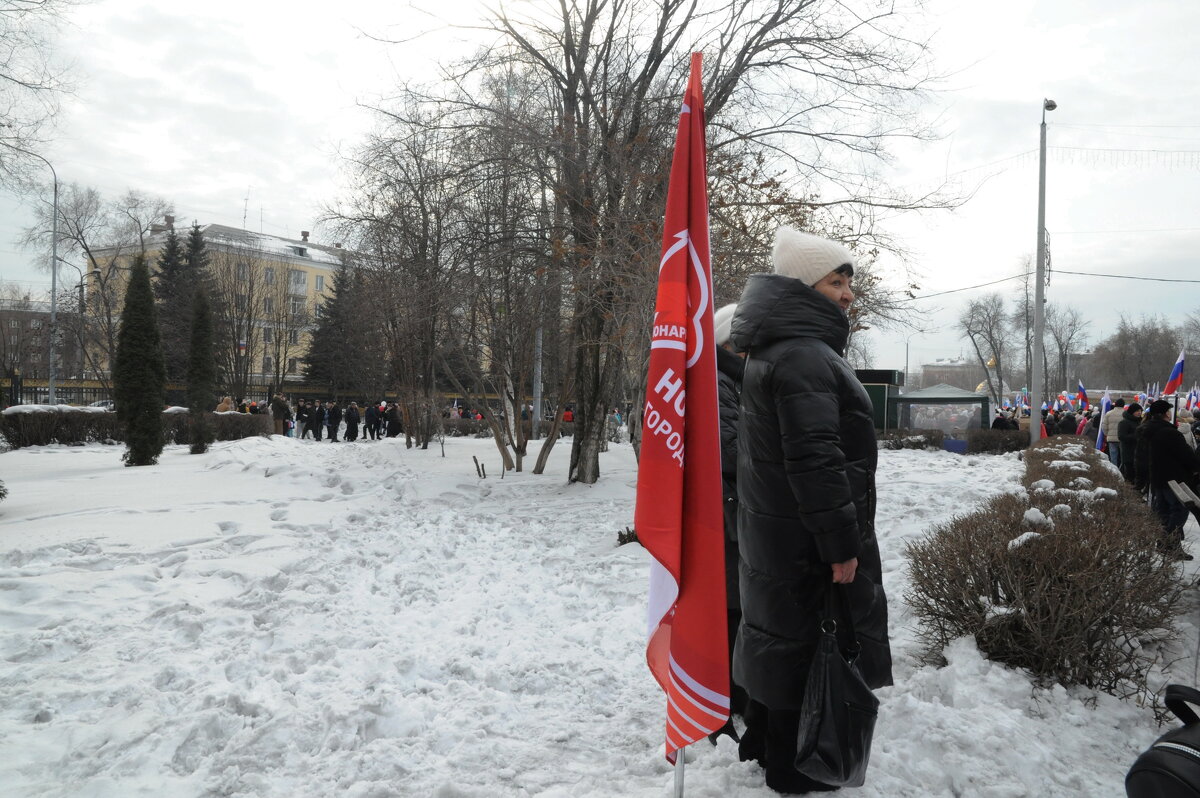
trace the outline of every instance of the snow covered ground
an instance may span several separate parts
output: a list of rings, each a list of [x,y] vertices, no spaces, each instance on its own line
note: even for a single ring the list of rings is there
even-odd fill
[[[156,467],[123,468],[120,447],[45,447],[0,453],[0,472],[11,494],[0,508],[0,790],[4,796],[304,796],[481,798],[499,796],[669,796],[673,776],[662,756],[664,700],[644,665],[643,636],[648,563],[640,546],[616,546],[617,533],[631,523],[636,467],[627,445],[602,456],[603,480],[595,486],[565,484],[566,445],[555,448],[548,475],[499,474],[499,459],[490,441],[453,439],[441,451],[406,450],[399,441],[336,443],[271,438],[217,444],[202,457],[171,446]],[[881,452],[878,523],[892,615],[896,686],[885,689],[867,786],[844,794],[878,798],[960,796],[1123,796],[1123,772],[1159,731],[1148,708],[1081,691],[1036,691],[1022,673],[983,660],[970,640],[958,641],[944,669],[919,665],[913,620],[905,605],[904,542],[995,493],[1015,488],[1021,465],[1015,458],[904,451]],[[739,762],[732,741],[689,748],[688,796],[769,796],[756,765]],[[1197,605],[1192,603],[1170,676],[1196,683]],[[491,466],[487,480],[476,478],[472,454]],[[1189,525],[1190,548],[1200,555],[1200,529]]]

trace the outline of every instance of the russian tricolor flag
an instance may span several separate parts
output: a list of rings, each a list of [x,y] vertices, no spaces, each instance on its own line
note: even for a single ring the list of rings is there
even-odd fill
[[[1077,399],[1081,410],[1089,408],[1090,404],[1083,384],[1080,379],[1078,383]]]
[[[1175,394],[1182,385],[1183,378],[1185,354],[1182,349],[1172,370],[1167,383],[1164,387],[1163,394]]]
[[[1114,407],[1108,387],[1101,398],[1100,409],[1101,422],[1103,421],[1103,417]],[[1103,449],[1106,443],[1106,437],[1104,432],[1103,423],[1100,423],[1095,448],[1098,450]]]

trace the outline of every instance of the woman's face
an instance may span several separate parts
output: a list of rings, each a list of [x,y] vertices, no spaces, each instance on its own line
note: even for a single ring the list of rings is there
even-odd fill
[[[844,310],[848,310],[854,299],[854,295],[851,286],[852,278],[834,270],[813,286],[814,289],[832,301]]]

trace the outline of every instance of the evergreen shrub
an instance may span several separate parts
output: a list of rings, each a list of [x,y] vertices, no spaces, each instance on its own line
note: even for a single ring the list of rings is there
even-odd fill
[[[131,269],[117,336],[117,345],[112,371],[112,377],[117,418],[126,425],[125,440],[127,448],[124,459],[127,466],[142,466],[155,464],[165,444],[160,416],[164,405],[166,376],[161,342],[149,273],[144,256],[137,255]]]
[[[893,450],[910,449],[914,450],[933,449],[942,449],[945,437],[945,433],[940,430],[934,429],[921,430],[917,429],[894,429],[878,433],[877,439],[881,449]]]
[[[951,519],[907,546],[911,583],[905,598],[919,620],[927,662],[940,663],[947,643],[970,634],[988,658],[1028,670],[1040,684],[1080,685],[1119,696],[1151,696],[1146,675],[1176,634],[1173,623],[1179,609],[1182,589],[1177,562],[1162,555],[1154,545],[1161,535],[1157,519],[1107,462],[1088,446],[1061,440],[1045,440],[1030,450],[1026,459],[1025,490],[994,497],[974,512]]]
[[[1018,430],[1000,430],[973,428],[968,430],[966,436],[967,446],[966,450],[968,454],[1002,454],[1025,449],[1029,443],[1029,433]]]
[[[88,443],[124,443],[125,429],[112,412],[98,412],[66,406],[61,406],[42,412],[0,414],[0,432],[11,448],[54,444],[77,445]],[[236,440],[271,434],[270,415],[234,413],[210,413],[208,415],[217,440]],[[187,413],[162,412],[163,440],[170,443],[189,444]]]

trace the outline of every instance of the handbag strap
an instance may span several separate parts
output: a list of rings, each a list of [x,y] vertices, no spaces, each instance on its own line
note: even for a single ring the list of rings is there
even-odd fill
[[[1200,705],[1200,690],[1180,684],[1172,684],[1167,686],[1165,693],[1164,701],[1169,710],[1187,726],[1197,723],[1200,719],[1188,704]]]
[[[855,629],[850,605],[848,589],[846,585],[831,582],[825,594],[825,605],[821,627],[822,632],[836,635],[838,625],[840,617],[847,631],[850,644],[847,654],[847,660],[853,663],[861,650],[861,646],[858,641]],[[841,607],[840,613],[835,605],[840,603]]]

